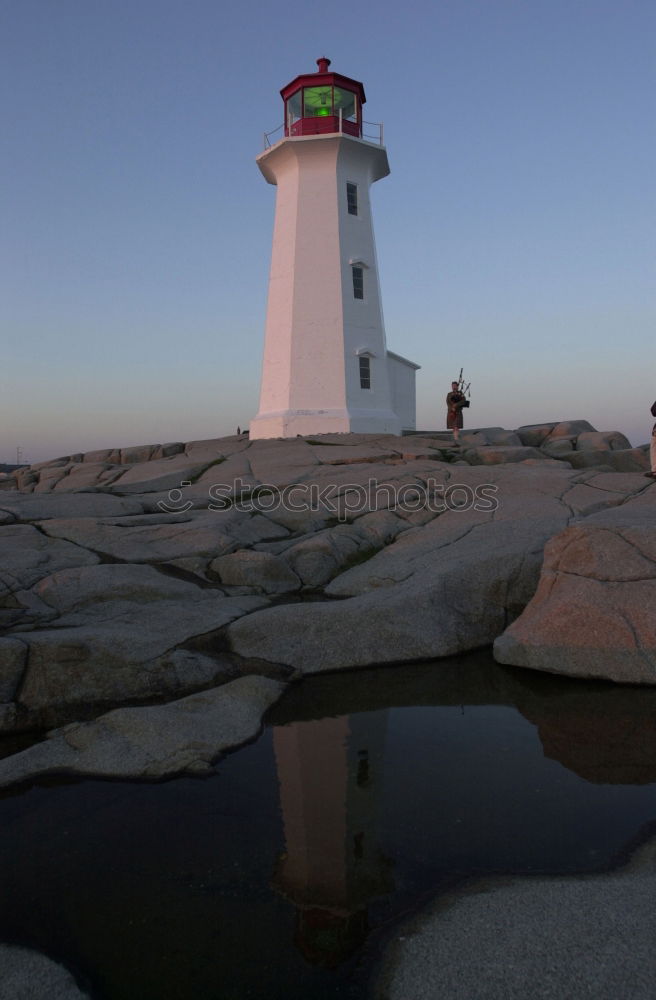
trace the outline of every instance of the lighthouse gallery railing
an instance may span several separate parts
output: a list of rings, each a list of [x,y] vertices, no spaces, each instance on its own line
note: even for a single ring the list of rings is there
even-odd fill
[[[361,138],[382,146],[384,142],[384,128],[383,123],[378,123],[363,121]],[[305,131],[302,124],[305,119],[298,119],[294,124],[294,136],[322,134],[351,134],[342,128],[343,123],[340,113],[338,129],[332,133],[317,133],[314,128],[309,128]],[[267,149],[284,137],[284,131],[285,127],[283,123],[273,130],[264,134],[263,149]]]

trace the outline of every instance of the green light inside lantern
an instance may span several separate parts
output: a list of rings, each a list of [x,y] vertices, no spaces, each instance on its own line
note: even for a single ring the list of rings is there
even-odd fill
[[[304,88],[304,112],[306,117],[323,116],[327,116],[332,114],[332,88],[324,86],[312,87]]]

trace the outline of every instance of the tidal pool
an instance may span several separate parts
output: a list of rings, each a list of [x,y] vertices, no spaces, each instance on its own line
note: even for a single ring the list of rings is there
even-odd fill
[[[654,832],[656,821],[656,690],[568,680],[499,666],[486,651],[446,661],[311,677],[291,688],[269,714],[261,738],[220,761],[215,776],[154,783],[62,780],[5,793],[0,800],[0,940],[32,947],[69,967],[88,994],[101,1000],[314,1000],[370,997],[380,955],[400,924],[447,890],[451,894],[472,879],[493,874],[550,874],[596,872],[621,864],[635,847]]]

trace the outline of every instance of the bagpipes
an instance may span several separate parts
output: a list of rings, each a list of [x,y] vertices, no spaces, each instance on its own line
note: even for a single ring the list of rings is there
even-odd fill
[[[465,386],[463,375],[463,368],[461,367],[458,380],[458,390],[464,397],[470,396],[470,388],[471,382],[468,382]],[[468,408],[471,404],[469,399],[466,398],[461,404],[461,408]]]

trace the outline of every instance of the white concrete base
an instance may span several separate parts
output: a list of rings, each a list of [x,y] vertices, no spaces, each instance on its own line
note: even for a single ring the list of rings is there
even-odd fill
[[[260,414],[250,422],[249,435],[251,440],[274,438],[289,438],[299,436],[309,436],[328,433],[365,433],[398,435],[401,431],[401,422],[397,415],[390,410],[355,410],[350,412],[345,410],[290,410]]]

